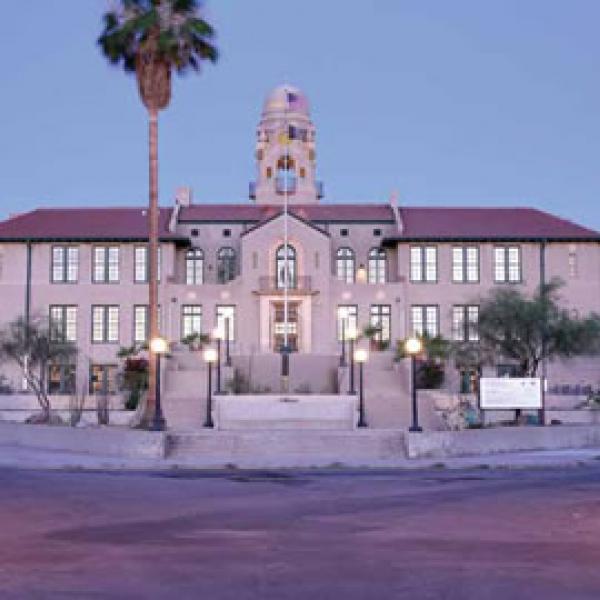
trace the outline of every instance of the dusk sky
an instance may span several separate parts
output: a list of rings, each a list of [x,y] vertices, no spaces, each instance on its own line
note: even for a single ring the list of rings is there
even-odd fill
[[[309,97],[318,137],[318,177],[325,182],[326,202],[386,202],[392,190],[399,190],[401,205],[531,205],[600,230],[600,3],[596,0],[356,0],[306,0],[297,3],[278,0],[213,0],[207,3],[207,15],[219,32],[218,43],[222,57],[217,66],[208,65],[200,77],[191,75],[175,84],[171,107],[160,116],[160,203],[170,205],[176,186],[191,185],[195,202],[246,202],[248,182],[254,179],[255,130],[264,97],[271,88],[285,81],[300,87]],[[133,78],[108,65],[96,47],[105,0],[31,0],[27,2],[3,2],[0,35],[1,109],[0,114],[0,217],[39,206],[142,205],[147,202],[147,121]]]

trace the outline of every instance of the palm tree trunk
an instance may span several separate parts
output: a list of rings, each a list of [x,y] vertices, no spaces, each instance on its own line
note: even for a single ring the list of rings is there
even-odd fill
[[[149,334],[151,340],[159,335],[158,320],[158,283],[157,270],[159,217],[158,194],[158,111],[150,109],[149,114],[149,250],[148,254],[149,266]],[[150,351],[148,388],[146,408],[144,422],[149,423],[153,417],[156,405],[156,356]]]

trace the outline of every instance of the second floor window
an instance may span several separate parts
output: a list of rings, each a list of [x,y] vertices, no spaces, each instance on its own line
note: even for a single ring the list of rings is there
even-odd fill
[[[462,247],[452,247],[452,278],[453,282],[470,283],[474,283],[479,281],[479,248],[476,246],[470,246]]]
[[[439,333],[439,308],[435,305],[413,305],[411,308],[411,327],[413,335],[420,336],[426,335],[430,337],[436,337]]]
[[[369,251],[368,260],[368,282],[371,284],[380,284],[386,282],[386,256],[384,251],[378,248],[374,248]]]
[[[437,282],[437,246],[414,246],[410,248],[410,282],[420,282],[433,283]]]
[[[94,305],[92,308],[92,343],[117,343],[119,340],[119,306],[113,305]]]
[[[185,281],[187,285],[199,285],[203,284],[204,266],[204,254],[201,249],[195,248],[187,251],[185,259]]]
[[[77,338],[77,306],[54,305],[50,307],[49,313],[50,339],[55,342],[76,342]]]
[[[146,246],[136,246],[134,250],[134,283],[148,283],[149,279],[149,248]],[[160,283],[161,275],[161,249],[159,246],[157,253],[157,279]]]
[[[338,280],[347,283],[354,283],[355,277],[355,258],[354,251],[349,248],[341,248],[337,250],[336,257],[336,275]]]
[[[219,250],[217,254],[217,279],[218,283],[223,284],[233,280],[236,275],[236,254],[234,249],[230,247],[224,247]]]
[[[287,255],[286,253],[286,245],[281,245],[276,252],[276,286],[278,289],[289,288],[295,288],[297,283],[296,260],[296,251],[294,247],[288,244],[287,245]]]
[[[75,246],[53,246],[52,251],[51,280],[54,283],[75,283],[78,279],[79,255],[79,248]]]
[[[518,283],[522,281],[521,250],[519,246],[500,246],[494,248],[494,281],[497,283]]]
[[[479,309],[479,305],[455,305],[452,309],[452,336],[455,341],[478,341],[479,338],[478,333]]]
[[[93,248],[93,256],[92,275],[94,283],[118,283],[120,275],[120,250],[118,246],[99,246]]]

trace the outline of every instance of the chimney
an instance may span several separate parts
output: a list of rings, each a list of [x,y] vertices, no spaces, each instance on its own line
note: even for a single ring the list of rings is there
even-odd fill
[[[391,194],[389,200],[390,206],[392,210],[398,233],[401,235],[404,231],[404,223],[403,223],[398,204],[398,198],[399,196],[398,191],[394,190]]]
[[[183,207],[189,207],[192,203],[192,189],[189,187],[180,187],[176,189],[175,199],[176,205]]]

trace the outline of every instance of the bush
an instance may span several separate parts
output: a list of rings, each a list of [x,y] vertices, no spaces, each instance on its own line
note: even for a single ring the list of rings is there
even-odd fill
[[[432,360],[428,360],[424,361],[420,361],[417,366],[417,387],[420,389],[440,389],[443,383],[445,376],[444,368],[443,364],[437,362]]]
[[[142,394],[148,387],[148,370],[149,364],[147,359],[142,357],[128,357],[125,361],[122,377],[122,381],[121,388],[129,393],[125,403],[126,410],[135,410],[139,403]]]

